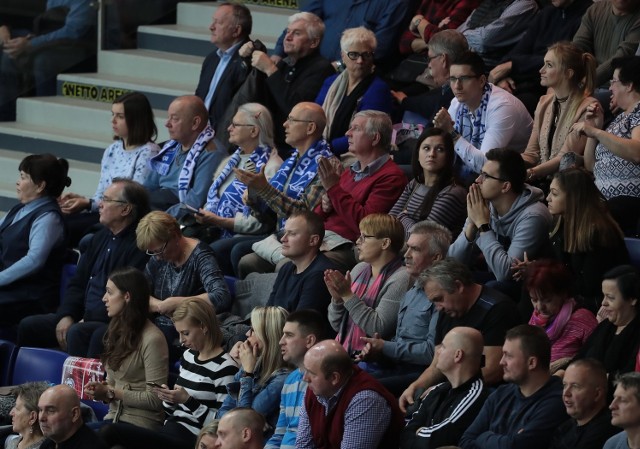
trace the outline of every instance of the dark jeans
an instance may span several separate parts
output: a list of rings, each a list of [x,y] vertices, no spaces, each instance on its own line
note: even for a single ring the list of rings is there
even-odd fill
[[[70,355],[82,357],[99,358],[103,351],[103,345],[102,340],[108,326],[105,322],[88,322],[76,323],[71,326],[67,334],[67,351]],[[45,314],[43,315],[36,315],[25,318],[19,323],[17,342],[19,346],[26,346],[50,348],[58,348],[58,344],[55,331],[59,320],[55,314]]]
[[[31,55],[23,55],[14,60],[5,54],[0,52],[0,121],[13,121],[16,117],[16,101],[19,96],[28,93],[29,82],[33,80],[33,88],[37,96],[51,96],[56,94],[56,79],[57,75],[78,65],[92,56],[92,51],[84,47],[70,44],[50,47],[45,49],[37,50]]]
[[[219,266],[225,275],[238,277],[238,267],[240,259],[245,255],[252,252],[251,246],[255,243],[265,238],[267,235],[236,235],[230,238],[221,239],[209,244],[214,253]]]

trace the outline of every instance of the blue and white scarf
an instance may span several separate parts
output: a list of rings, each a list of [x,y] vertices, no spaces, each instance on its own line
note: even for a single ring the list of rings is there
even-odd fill
[[[214,213],[221,217],[228,218],[234,217],[237,212],[244,210],[244,204],[242,198],[247,186],[234,177],[233,181],[228,185],[222,193],[219,193],[219,189],[240,163],[242,150],[238,148],[229,159],[227,163],[219,175],[213,182],[208,192],[205,209]],[[267,146],[258,146],[250,155],[247,164],[255,173],[259,173],[264,165],[268,162],[272,149]],[[227,230],[223,230],[223,237],[229,237],[233,234]]]
[[[476,148],[480,149],[486,132],[486,124],[488,104],[492,90],[492,84],[486,83],[483,89],[483,93],[480,104],[474,115],[471,112],[466,104],[460,103],[456,115],[454,126],[463,138],[469,142]],[[456,153],[456,159],[454,163],[456,173],[459,179],[468,186],[477,175],[463,162]]]
[[[191,181],[196,168],[199,156],[208,144],[213,138],[215,133],[211,126],[207,126],[198,136],[195,142],[189,150],[178,178],[178,195],[181,202],[185,201],[189,189],[191,185]],[[170,140],[157,155],[150,159],[149,164],[150,168],[164,177],[168,174],[171,166],[181,148],[181,144],[174,140]]]
[[[298,154],[297,150],[285,161],[270,182],[273,187],[284,193],[289,197],[296,200],[302,197],[306,188],[317,175],[318,161],[320,157],[330,158],[334,156],[327,141],[321,138],[298,159]],[[282,230],[287,217],[280,217],[278,221],[278,227]]]

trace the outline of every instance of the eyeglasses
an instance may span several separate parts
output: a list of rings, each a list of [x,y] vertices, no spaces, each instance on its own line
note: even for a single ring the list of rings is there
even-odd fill
[[[437,54],[433,56],[427,56],[428,61],[431,62],[432,60],[441,56],[443,56],[443,54]]]
[[[478,180],[479,178],[482,182],[483,181],[487,178],[495,180],[502,182],[507,182],[507,180],[491,175],[483,171],[479,173]]]
[[[295,123],[297,122],[302,123],[314,123],[314,121],[313,120],[297,119],[291,116],[288,116],[287,119],[288,122]]]
[[[361,52],[349,51],[351,52],[346,52],[347,57],[351,60],[355,61],[360,57],[364,60],[369,60],[373,59],[374,53],[372,52]]]
[[[459,77],[455,77],[453,76],[449,77],[449,81],[452,85],[458,82],[465,83],[471,80],[479,77],[479,75],[464,75]]]
[[[168,244],[168,239],[161,248],[160,250],[152,251],[148,249],[145,251],[147,255],[152,256],[156,256],[160,255],[164,253]]]
[[[255,127],[255,125],[251,124],[244,124],[236,123],[232,122],[230,125],[231,128],[246,127]]]
[[[102,195],[101,200],[104,203],[113,203],[128,204],[128,202],[123,200],[112,199]]]
[[[367,239],[376,238],[378,238],[374,235],[363,234],[361,233],[357,239],[356,242],[361,241],[363,242],[367,240]]]

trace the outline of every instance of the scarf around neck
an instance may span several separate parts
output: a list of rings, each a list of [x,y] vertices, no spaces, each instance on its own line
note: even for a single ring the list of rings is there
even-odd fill
[[[179,175],[178,182],[178,195],[181,202],[185,202],[197,164],[198,158],[207,145],[213,138],[215,134],[214,130],[208,125],[198,136],[195,142],[189,150]],[[174,140],[170,140],[158,154],[149,160],[149,165],[150,169],[155,171],[162,176],[166,176],[181,147],[180,143]],[[197,207],[200,205],[193,205],[192,206]]]

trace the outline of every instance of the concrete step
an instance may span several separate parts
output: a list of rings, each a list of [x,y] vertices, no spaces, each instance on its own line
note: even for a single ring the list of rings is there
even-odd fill
[[[194,91],[199,78],[203,57],[151,50],[141,49],[100,51],[98,55],[98,70],[100,74],[144,78],[150,83],[159,82],[168,84],[177,82],[183,85],[190,85]]]
[[[138,27],[138,48],[186,54],[198,56],[207,56],[214,48],[210,41],[210,33],[208,28],[197,28],[192,26],[178,25],[154,25],[152,26],[144,26]],[[272,35],[260,35],[252,32],[251,39],[260,39],[267,47],[270,50],[274,49],[277,41],[277,36]]]
[[[298,11],[296,9],[255,5],[245,2],[251,11],[253,22],[253,26],[252,35],[275,36],[276,39],[287,26],[288,17]],[[179,3],[177,10],[177,24],[201,29],[206,31],[211,23],[213,13],[218,5],[216,2],[199,2],[195,3]]]
[[[15,188],[15,183],[18,178],[19,172],[18,167],[23,158],[31,153],[0,148],[0,181],[0,210],[6,211],[17,203]],[[99,164],[76,161],[70,160],[69,176],[72,180],[72,184],[67,190],[65,190],[91,197],[95,192],[99,180],[100,170]]]
[[[19,121],[0,123],[0,147],[31,153],[38,152],[43,148],[47,151],[68,159],[99,164],[104,150],[113,139],[109,124],[111,115],[110,106],[102,103],[62,97],[19,98],[17,112]],[[156,124],[159,134],[158,141],[168,140],[168,134],[164,125],[167,116],[165,111],[154,110]]]
[[[131,76],[114,75],[99,73],[89,73],[85,74],[63,74],[58,76],[58,95],[102,102],[111,104],[113,100],[126,91],[137,91],[146,95],[154,109],[166,111],[170,103],[178,96],[193,94],[196,86],[173,82],[150,81],[146,78]]]

